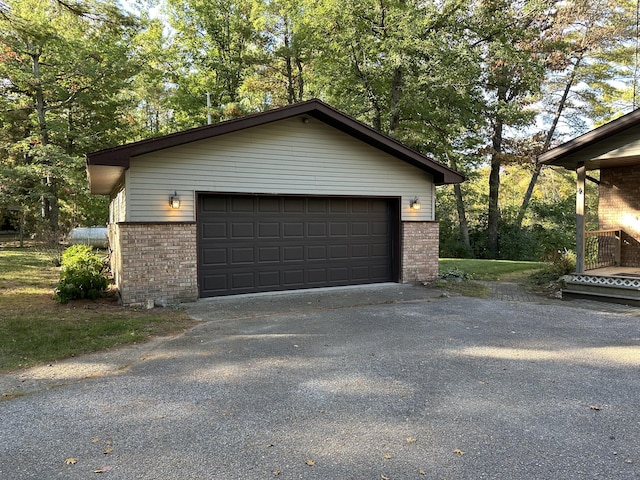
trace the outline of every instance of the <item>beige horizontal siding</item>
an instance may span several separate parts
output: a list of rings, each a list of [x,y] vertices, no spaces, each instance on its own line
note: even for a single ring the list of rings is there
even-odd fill
[[[109,219],[110,223],[116,223],[121,222],[126,220],[126,193],[124,185],[120,185],[120,187],[116,194],[112,198],[110,204]]]
[[[321,195],[380,196],[402,197],[402,220],[430,221],[434,219],[433,183],[430,175],[406,163],[353,138],[313,118],[306,125],[299,117],[132,158],[130,169],[126,172],[127,194],[127,221],[195,221],[195,192],[214,192]],[[181,196],[180,210],[171,210],[168,201],[174,190]],[[410,199],[418,196],[423,208],[418,212],[412,212],[409,208]]]

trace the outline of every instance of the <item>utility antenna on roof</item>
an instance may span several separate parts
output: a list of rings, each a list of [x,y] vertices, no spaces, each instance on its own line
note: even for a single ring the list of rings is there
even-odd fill
[[[206,93],[207,103],[207,124],[209,125],[212,123],[211,118],[211,106],[210,93],[208,92]],[[635,92],[634,94],[634,102],[635,100]]]

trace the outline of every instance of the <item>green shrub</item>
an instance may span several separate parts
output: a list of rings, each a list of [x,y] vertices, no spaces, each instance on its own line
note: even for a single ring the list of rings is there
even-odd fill
[[[575,252],[565,249],[559,250],[550,255],[548,259],[553,272],[560,276],[575,272],[576,266],[576,256]]]
[[[66,303],[71,300],[78,299],[97,299],[108,287],[109,281],[105,274],[105,263],[103,259],[92,247],[85,245],[73,245],[65,250],[62,255],[60,280],[54,292],[54,299],[61,303]]]
[[[444,271],[439,274],[439,278],[446,281],[458,282],[466,280],[471,280],[474,276],[457,267],[453,267]]]
[[[576,266],[576,256],[575,252],[566,249],[562,249],[547,255],[545,268],[535,273],[532,277],[533,282],[539,285],[548,284],[552,286],[558,284],[563,276],[575,272]]]

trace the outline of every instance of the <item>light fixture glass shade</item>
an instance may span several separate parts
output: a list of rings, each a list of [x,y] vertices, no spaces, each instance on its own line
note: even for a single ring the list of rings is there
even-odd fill
[[[418,198],[416,197],[415,199],[411,201],[410,208],[414,210],[420,210],[421,208],[421,204]]]
[[[180,198],[177,194],[177,192],[173,192],[175,193],[169,197],[169,203],[171,207],[172,208],[176,209],[180,208]]]

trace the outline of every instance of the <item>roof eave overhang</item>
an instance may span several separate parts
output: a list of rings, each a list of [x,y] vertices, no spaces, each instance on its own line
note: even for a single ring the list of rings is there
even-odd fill
[[[603,140],[622,133],[630,129],[640,125],[640,109],[631,112],[563,144],[556,147],[538,156],[537,163],[543,165],[560,166],[570,170],[575,170],[580,164],[585,163],[589,160],[589,149],[593,147]]]
[[[120,176],[130,165],[130,158],[181,145],[259,126],[302,115],[308,115],[336,128],[364,142],[406,162],[432,175],[434,183],[438,185],[461,183],[467,179],[463,175],[438,162],[427,157],[386,135],[379,132],[359,121],[342,113],[319,100],[316,99],[216,124],[201,127],[98,151],[87,155],[87,167],[91,193],[110,194],[118,181],[114,181],[108,189],[107,181],[100,179],[99,171],[108,174],[112,181],[118,171]],[[98,182],[102,185],[93,186],[93,182]]]

